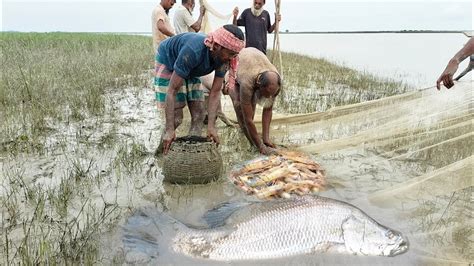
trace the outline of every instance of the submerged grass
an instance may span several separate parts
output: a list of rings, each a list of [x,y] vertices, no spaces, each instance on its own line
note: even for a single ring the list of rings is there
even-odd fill
[[[150,171],[146,162],[151,154],[136,135],[121,135],[119,129],[131,121],[121,121],[115,117],[111,127],[104,126],[103,116],[114,117],[114,110],[106,105],[105,94],[108,89],[120,90],[126,87],[148,88],[153,66],[153,56],[150,37],[107,34],[57,33],[0,33],[1,58],[0,105],[0,191],[1,231],[0,264],[94,264],[101,259],[97,257],[98,237],[124,215],[130,206],[128,202],[120,202],[120,194],[124,188],[132,194],[141,189],[154,189],[150,184],[161,173]],[[321,60],[290,53],[283,53],[284,89],[277,107],[284,112],[309,112],[347,103],[377,98],[402,92],[408,88],[400,83],[387,81]],[[32,173],[28,164],[37,162],[37,155],[47,161],[36,167],[43,172]],[[94,128],[107,129],[96,136]],[[155,203],[163,198],[149,194]],[[239,149],[246,149],[250,147],[237,145]],[[184,197],[193,189],[182,192]],[[102,201],[93,200],[102,197]]]

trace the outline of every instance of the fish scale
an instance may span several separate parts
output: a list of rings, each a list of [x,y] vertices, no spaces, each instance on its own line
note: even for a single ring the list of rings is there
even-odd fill
[[[254,208],[246,212],[237,211],[230,216],[226,225],[217,228],[204,230],[188,229],[181,232],[175,237],[175,251],[192,256],[226,261],[252,259],[265,259],[317,252],[335,252],[362,255],[377,255],[390,256],[402,253],[408,248],[407,242],[401,234],[379,224],[359,209],[347,203],[317,196],[305,196],[297,198],[268,202],[255,203],[246,208]],[[235,222],[231,222],[234,217]]]

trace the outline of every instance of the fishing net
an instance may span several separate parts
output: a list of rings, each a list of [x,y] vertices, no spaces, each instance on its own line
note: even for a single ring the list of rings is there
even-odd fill
[[[222,14],[216,10],[205,0],[200,0],[200,4],[201,6],[205,6],[206,10],[206,12],[203,18],[201,28],[201,32],[206,33],[208,33],[214,30],[223,25],[228,23],[232,16],[232,14]]]
[[[387,221],[393,221],[396,228],[407,234],[412,243],[411,249],[422,262],[431,265],[435,264],[464,263],[474,260],[474,254],[471,248],[474,238],[472,229],[473,213],[472,197],[473,187],[473,107],[472,82],[459,82],[453,89],[438,91],[434,88],[430,88],[366,102],[333,108],[325,112],[318,112],[306,114],[288,114],[274,113],[271,131],[272,141],[289,149],[302,151],[311,155],[325,170],[329,188],[326,195],[352,202],[363,209],[373,213],[382,213],[386,210]],[[262,113],[255,114],[257,128],[261,128],[260,118]]]

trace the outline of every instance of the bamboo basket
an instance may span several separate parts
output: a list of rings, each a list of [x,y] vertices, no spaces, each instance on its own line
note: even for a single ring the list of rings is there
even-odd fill
[[[184,137],[178,138],[173,142],[167,155],[163,159],[163,167],[164,181],[176,184],[204,184],[218,179],[222,174],[223,165],[222,158],[219,152],[217,145],[203,137],[193,136]]]

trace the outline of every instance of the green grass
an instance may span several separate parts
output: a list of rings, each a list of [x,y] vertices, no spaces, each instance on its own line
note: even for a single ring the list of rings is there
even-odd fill
[[[55,33],[0,33],[1,60],[2,64],[0,88],[0,114],[3,119],[0,131],[0,144],[4,144],[3,150],[15,148],[22,151],[30,149],[37,150],[42,148],[40,136],[47,134],[51,128],[51,121],[77,121],[89,116],[100,116],[104,111],[104,103],[103,94],[106,89],[143,85],[144,81],[143,73],[147,70],[153,68],[153,54],[150,37],[107,34]]]
[[[107,105],[106,93],[110,90],[120,91],[127,87],[148,88],[152,77],[153,55],[150,37],[107,34],[57,33],[0,33],[1,58],[0,105],[0,180],[2,185],[0,192],[1,230],[0,265],[23,264],[93,264],[100,260],[98,256],[99,240],[103,233],[117,225],[117,221],[124,217],[135,201],[119,202],[124,189],[134,197],[141,189],[155,186],[160,172],[146,163],[152,154],[135,135],[121,135],[119,128],[134,121],[120,121],[114,114],[114,109]],[[284,89],[277,106],[280,111],[292,113],[317,111],[344,104],[378,98],[405,91],[407,86],[395,82],[384,80],[321,60],[290,53],[283,53]],[[239,142],[232,133],[242,136],[231,129],[228,129],[229,141]],[[57,180],[57,186],[40,185],[39,179],[53,182]],[[248,149],[251,147],[237,144],[237,149]],[[95,129],[104,129],[97,137]],[[91,201],[101,195],[102,201]],[[102,125],[106,123],[113,124],[109,128]],[[41,169],[33,174],[30,169]]]
[[[277,110],[287,113],[305,113],[319,111],[325,111],[332,107],[372,100],[406,92],[412,88],[401,82],[390,79],[377,77],[369,73],[362,72],[343,66],[335,64],[324,59],[314,58],[294,53],[288,53],[282,52],[283,82],[283,89],[281,94],[277,99],[278,103]],[[268,57],[271,58],[273,51],[269,51]],[[275,65],[279,68],[278,64]]]

